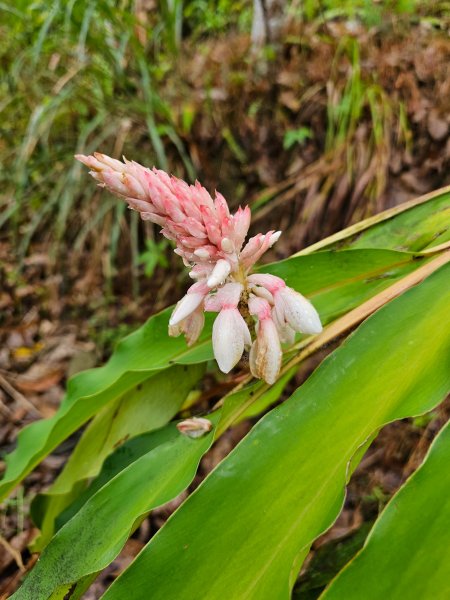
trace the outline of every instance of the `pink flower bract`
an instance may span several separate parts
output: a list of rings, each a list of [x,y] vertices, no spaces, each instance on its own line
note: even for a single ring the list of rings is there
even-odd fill
[[[320,318],[310,302],[276,276],[250,273],[252,267],[267,250],[279,239],[281,232],[270,231],[265,234],[258,234],[245,242],[250,224],[251,214],[248,205],[231,214],[225,198],[217,191],[213,197],[197,182],[191,185],[156,168],[147,168],[133,161],[120,161],[99,153],[90,156],[76,155],[77,159],[90,168],[90,174],[104,187],[114,194],[124,198],[130,208],[139,212],[142,218],[160,226],[162,234],[176,245],[175,251],[190,270],[189,276],[196,281],[175,307],[169,322],[169,334],[174,336],[184,333],[190,346],[198,339],[204,324],[203,310],[218,312],[213,328],[213,349],[220,369],[227,373],[238,363],[245,349],[250,349],[250,363],[252,374],[265,380],[271,384],[275,382],[280,369],[282,357],[280,341],[292,343],[296,331],[313,334],[321,331]],[[256,324],[256,338],[252,343],[251,332]]]

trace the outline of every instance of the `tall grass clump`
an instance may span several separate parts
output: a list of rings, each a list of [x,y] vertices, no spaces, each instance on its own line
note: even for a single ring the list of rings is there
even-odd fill
[[[135,3],[126,1],[118,4],[109,0],[83,1],[77,2],[30,3],[22,1],[9,8],[2,7],[1,59],[5,73],[1,87],[2,136],[3,142],[0,152],[4,166],[1,176],[3,190],[1,226],[9,222],[18,253],[23,257],[35,232],[46,232],[57,246],[63,239],[81,248],[91,232],[107,223],[109,239],[116,240],[124,212],[111,201],[98,208],[90,190],[79,192],[79,168],[72,159],[74,151],[86,151],[100,146],[118,155],[139,144],[150,162],[168,169],[171,154],[181,156],[181,162],[190,177],[194,177],[194,170],[174,125],[170,109],[159,97],[156,89],[170,67],[168,61],[156,60],[161,29],[152,30],[152,16],[149,12],[143,16],[133,9]]]
[[[323,211],[333,189],[347,189],[357,183],[355,201],[364,204],[357,218],[375,210],[374,201],[386,187],[386,165],[394,131],[401,142],[408,142],[407,112],[401,101],[392,100],[383,84],[361,67],[363,52],[356,35],[343,35],[337,45],[323,29],[324,23],[367,22],[368,3],[355,0],[344,3],[339,10],[333,1],[293,3],[288,12],[294,21],[311,28],[300,47],[307,48],[318,32],[334,54],[328,81],[314,82],[305,78],[300,107],[287,114],[278,101],[280,83],[261,76],[267,70],[250,53],[251,0],[215,0],[165,1],[151,7],[129,0],[38,1],[0,4],[0,57],[3,76],[0,80],[0,163],[0,228],[21,260],[35,239],[45,245],[53,257],[89,251],[102,262],[104,273],[112,277],[120,240],[131,256],[132,272],[136,274],[144,246],[142,226],[111,198],[100,204],[97,193],[87,186],[80,186],[80,167],[72,161],[73,154],[100,149],[116,157],[133,155],[137,147],[143,160],[193,181],[200,170],[209,175],[210,183],[218,184],[222,162],[230,164],[238,180],[239,198],[262,190],[267,184],[257,163],[273,159],[283,189],[283,181],[296,183],[289,197],[295,197],[306,185],[311,190],[300,219]],[[278,47],[268,48],[261,59],[283,70],[287,65],[292,42],[288,32]],[[411,21],[416,14],[403,2],[390,2],[376,7],[382,16],[406,14]],[[287,164],[305,142],[317,146],[299,172]],[[302,112],[312,115],[322,110],[325,133],[316,130],[313,123],[303,120]],[[415,3],[418,19],[440,14],[438,2],[426,12],[423,3]],[[288,129],[284,153],[277,157],[277,139]],[[222,62],[202,60],[213,55],[223,57]],[[368,122],[369,134],[360,136],[363,123]],[[309,185],[311,170],[318,184]],[[220,43],[230,51],[224,57]],[[190,77],[196,71],[200,84]],[[271,201],[264,209],[273,210]]]

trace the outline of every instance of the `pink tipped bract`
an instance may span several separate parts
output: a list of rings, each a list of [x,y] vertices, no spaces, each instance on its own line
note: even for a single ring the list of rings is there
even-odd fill
[[[213,350],[220,369],[227,374],[239,361],[245,349],[250,349],[250,366],[252,374],[270,384],[275,382],[279,373],[282,359],[281,342],[293,343],[295,332],[314,334],[322,330],[319,315],[310,302],[300,294],[287,286],[282,279],[268,274],[251,274],[252,267],[266,251],[278,241],[281,231],[260,233],[245,242],[250,224],[251,214],[248,205],[231,214],[225,198],[216,191],[214,199],[199,182],[191,185],[156,168],[147,168],[133,161],[119,161],[98,152],[91,156],[76,155],[77,159],[90,169],[90,173],[102,187],[125,199],[130,208],[139,212],[142,219],[153,222],[161,227],[161,233],[176,244],[175,251],[190,270],[189,276],[196,281],[175,307],[169,322],[169,335],[175,336],[185,333],[188,345],[193,345],[200,335],[204,324],[204,311],[218,312],[213,327]],[[254,329],[256,324],[256,339],[252,340],[250,331]]]

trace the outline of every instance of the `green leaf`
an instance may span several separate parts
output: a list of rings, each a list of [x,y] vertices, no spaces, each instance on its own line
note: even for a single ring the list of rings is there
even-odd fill
[[[326,324],[357,306],[418,267],[424,259],[409,253],[382,249],[364,250],[349,249],[344,251],[324,251],[309,255],[297,256],[259,268],[259,272],[271,273],[284,279],[289,286],[297,290],[310,299],[320,314],[322,322]]]
[[[283,390],[288,382],[296,372],[297,368],[295,366],[282,376],[271,386],[260,380],[253,380],[251,383],[240,390],[229,394],[223,399],[223,404],[221,411],[220,420],[216,429],[216,438],[220,435],[232,425],[251,417],[261,413],[278,400]]]
[[[195,364],[210,359],[212,354],[207,327],[200,341],[194,348],[187,348],[183,338],[171,338],[166,334],[170,308],[148,319],[144,326],[120,342],[116,350],[106,365],[76,375],[69,381],[66,395],[57,413],[52,417],[32,424],[21,431],[18,438],[18,448],[6,458],[8,468],[0,485],[0,499],[4,498],[26,474],[30,472],[36,464],[72,433],[97,413],[104,405],[115,400],[147,379],[153,374],[173,364]]]
[[[421,204],[413,210],[405,212],[393,219],[375,226],[362,233],[359,238],[352,242],[352,248],[367,248],[380,247],[401,250],[419,251],[423,249],[434,245],[434,241],[439,238],[439,243],[446,240],[450,230],[450,191],[434,200],[432,213],[428,203]]]
[[[155,431],[147,432],[129,440],[119,447],[111,454],[106,459],[98,476],[94,478],[87,489],[72,503],[61,514],[57,519],[58,529],[77,513],[84,504],[99,490],[118,474],[142,456],[157,447],[173,439],[174,435],[174,431],[172,426],[168,426]]]
[[[178,412],[189,393],[204,373],[204,365],[175,366],[155,375],[100,411],[86,429],[64,469],[51,488],[56,492],[66,491],[73,481],[79,478],[97,475],[104,460],[115,448],[131,437],[147,431],[153,431],[166,425]]]
[[[318,250],[329,249],[341,249],[345,247],[362,248],[385,248],[416,251],[435,246],[448,240],[450,233],[450,215],[449,211],[450,195],[450,185],[418,198],[387,210],[353,225],[326,238],[300,251],[297,255],[310,254]]]
[[[313,132],[310,128],[306,127],[301,127],[295,130],[290,130],[285,133],[283,140],[283,148],[287,150],[296,144],[301,145],[308,139],[313,139]]]
[[[449,323],[446,319],[450,297],[448,282],[450,267],[448,263],[418,285],[383,307],[361,325],[338,350],[331,354],[290,399],[264,417],[238,446],[209,476],[178,510],[105,594],[105,600],[160,598],[254,598],[258,600],[289,597],[291,570],[296,558],[307,550],[314,539],[329,527],[341,509],[348,467],[353,456],[374,431],[390,421],[428,411],[444,398],[449,386],[450,369],[443,358],[450,355]]]
[[[101,570],[117,555],[123,546],[137,518],[178,495],[193,479],[200,459],[213,442],[213,433],[194,440],[180,434],[174,425],[169,425],[163,433],[157,432],[151,435],[167,441],[154,447],[156,441],[149,438],[145,439],[151,449],[128,466],[96,492],[64,526],[58,531],[44,550],[38,563],[12,598],[40,600],[46,599],[61,588],[80,579],[87,574]]]
[[[169,426],[154,432],[145,433],[126,442],[110,455],[105,461],[101,472],[84,492],[65,510],[59,516],[57,520],[57,529],[59,529],[80,510],[83,505],[99,490],[123,470],[142,456],[157,447],[173,439],[175,433],[173,427]],[[58,587],[51,597],[52,600],[64,599],[69,589],[71,593],[70,599],[81,598],[97,576],[98,572],[90,573],[90,566],[87,562],[85,569],[88,574],[80,578],[76,585],[69,583]],[[109,524],[104,522],[104,529],[108,528]],[[101,516],[101,510],[94,517]],[[91,558],[88,553],[87,559]],[[136,522],[139,523],[139,517]]]
[[[87,484],[87,479],[97,475],[106,457],[118,446],[131,437],[147,431],[155,430],[167,424],[179,410],[189,392],[204,372],[203,365],[175,366],[157,374],[116,400],[108,404],[96,415],[83,434],[62,472],[47,492],[36,497],[32,505],[32,514],[34,522],[41,530],[41,535],[33,542],[32,551],[41,551],[53,534],[55,517],[74,499]],[[79,485],[74,485],[81,480],[85,480]]]
[[[151,318],[144,326],[123,340],[105,366],[78,374],[69,381],[67,394],[58,412],[50,419],[39,421],[24,429],[19,435],[17,449],[7,457],[8,468],[0,485],[0,499],[6,496],[27,473],[62,441],[92,417],[107,404],[116,400],[158,371],[166,368],[173,363],[192,364],[206,361],[212,357],[211,346],[209,340],[211,319],[205,328],[200,342],[191,349],[187,348],[183,338],[171,338],[166,334],[170,308]],[[412,254],[375,249],[371,250],[324,251],[313,255],[298,256],[263,268],[263,271],[286,277],[288,284],[311,298],[326,323],[383,289],[409,271],[416,268],[421,263]]]
[[[325,600],[361,600],[378,600],[383,597],[392,600],[421,600],[427,598],[450,598],[450,492],[450,421],[434,441],[424,462],[389,502],[372,529],[361,552],[340,572],[321,597]]]
[[[59,517],[62,526],[44,550],[39,561],[18,593],[17,598],[46,598],[52,593],[61,598],[72,584],[105,567],[118,554],[136,522],[153,508],[173,498],[187,487],[195,475],[196,467],[202,456],[210,447],[215,438],[217,427],[211,434],[197,440],[192,440],[179,434],[172,423],[166,428],[131,439],[114,452],[105,462],[101,473],[84,493]],[[221,424],[223,417],[227,423],[240,420],[252,401],[258,401],[261,407],[276,401],[292,374],[292,370],[273,386],[268,386],[259,380],[227,396],[223,408],[207,416],[213,424]]]

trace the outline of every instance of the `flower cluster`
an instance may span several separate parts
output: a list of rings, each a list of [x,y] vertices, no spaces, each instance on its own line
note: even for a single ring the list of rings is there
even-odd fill
[[[281,342],[292,343],[296,332],[311,334],[319,333],[322,329],[319,317],[312,304],[300,294],[287,286],[282,279],[269,274],[251,274],[252,265],[280,238],[281,232],[272,231],[252,237],[245,243],[251,219],[249,207],[239,208],[233,216],[224,197],[216,191],[214,199],[197,181],[193,186],[160,170],[146,168],[135,162],[115,160],[98,152],[91,156],[77,155],[76,158],[91,169],[90,173],[101,185],[113,193],[124,198],[130,207],[140,213],[142,219],[151,221],[161,226],[163,235],[177,245],[175,251],[190,270],[189,275],[195,282],[176,306],[169,321],[169,334],[175,337],[184,332],[188,345],[194,344],[203,330],[205,310],[218,313],[213,326],[212,338],[214,354],[220,369],[227,374],[239,361],[245,350],[249,350],[250,369],[253,375],[271,384],[275,382],[280,369],[282,357]]]

